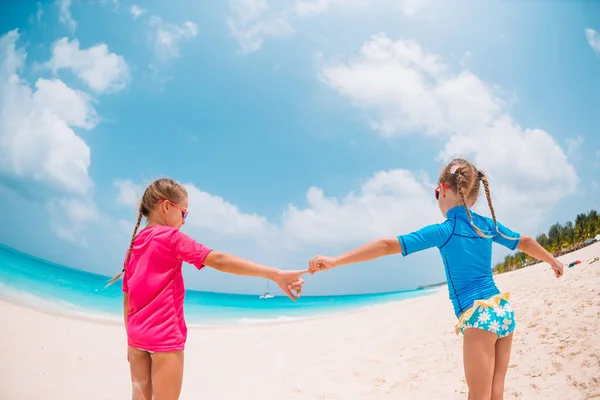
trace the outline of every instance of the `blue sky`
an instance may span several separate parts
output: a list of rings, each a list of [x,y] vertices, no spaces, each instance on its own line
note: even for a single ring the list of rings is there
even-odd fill
[[[190,216],[184,230],[207,246],[284,268],[303,268],[316,253],[334,254],[378,237],[399,235],[442,220],[432,195],[438,171],[452,155],[465,155],[488,173],[498,218],[513,229],[534,236],[555,222],[573,219],[575,214],[598,206],[600,157],[600,4],[595,2],[502,2],[487,4],[433,0],[315,0],[293,1],[236,0],[217,2],[58,1],[54,2],[13,2],[4,4],[0,22],[0,201],[0,242],[51,261],[111,276],[119,270],[135,219],[135,203],[146,181],[168,175],[186,184],[190,193]],[[306,294],[357,293],[400,290],[445,280],[442,265],[435,249],[403,259],[400,255],[307,278]],[[190,289],[258,294],[265,288],[263,281],[188,268],[185,276]],[[507,253],[498,246],[494,257],[497,261]],[[475,210],[489,215],[484,201]]]

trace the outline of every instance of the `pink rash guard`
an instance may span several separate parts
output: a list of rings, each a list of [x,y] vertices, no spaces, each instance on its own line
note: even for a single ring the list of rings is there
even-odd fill
[[[122,291],[129,294],[129,314],[127,318],[127,333],[129,346],[153,352],[167,352],[184,350],[187,334],[187,328],[184,317],[184,304],[185,290],[181,264],[185,261],[200,269],[204,267],[204,260],[212,250],[194,240],[176,228],[158,225],[153,225],[144,229],[135,237],[129,262],[124,271]]]

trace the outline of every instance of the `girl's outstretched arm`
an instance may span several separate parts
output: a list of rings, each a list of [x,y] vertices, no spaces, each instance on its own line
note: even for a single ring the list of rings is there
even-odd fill
[[[522,251],[532,257],[545,262],[549,264],[554,271],[557,278],[562,276],[564,267],[562,263],[558,260],[542,246],[533,238],[528,236],[522,236],[518,245],[517,249]]]
[[[309,272],[312,274],[316,272],[333,268],[338,266],[366,261],[389,255],[402,253],[402,249],[398,238],[383,238],[370,242],[336,257],[329,257],[320,255],[313,258],[309,263]]]
[[[258,264],[230,254],[215,251],[211,251],[204,260],[204,264],[222,272],[245,276],[250,276],[259,277],[272,280],[294,301],[300,297],[302,287],[304,280],[300,277],[309,270],[283,270]],[[296,296],[291,292],[296,290]]]
[[[199,243],[178,229],[173,231],[172,242],[174,253],[182,260],[194,265],[199,269],[207,265],[219,271],[238,275],[260,277],[272,280],[294,301],[300,297],[302,287],[304,280],[300,277],[309,270],[298,270],[294,271],[286,270],[281,270],[252,262],[230,254],[215,251]],[[296,296],[291,292],[296,291]]]

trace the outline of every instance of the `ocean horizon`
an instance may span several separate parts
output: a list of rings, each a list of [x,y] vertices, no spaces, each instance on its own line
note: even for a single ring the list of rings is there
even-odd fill
[[[104,288],[110,277],[57,264],[22,252],[13,248],[0,244],[0,299],[23,306],[54,314],[83,319],[89,319],[104,322],[122,323],[122,295],[120,281],[111,286]],[[185,316],[189,326],[213,326],[246,323],[254,323],[297,320],[362,309],[380,304],[422,297],[433,293],[438,289],[432,288],[420,289],[371,294],[325,295],[303,296],[296,302],[292,302],[286,295],[279,295],[266,299],[261,299],[259,294],[236,294],[186,289]]]

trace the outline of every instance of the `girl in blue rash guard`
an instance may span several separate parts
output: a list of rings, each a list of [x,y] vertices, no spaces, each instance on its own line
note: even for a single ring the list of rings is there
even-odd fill
[[[563,274],[563,265],[532,238],[520,235],[497,222],[492,203],[487,176],[466,160],[454,159],[441,172],[435,194],[440,210],[446,219],[443,223],[427,226],[415,232],[395,238],[379,239],[336,257],[316,256],[309,263],[310,274],[343,265],[371,260],[383,256],[400,253],[404,256],[433,247],[438,247],[445,267],[449,294],[457,319],[456,334],[463,333],[463,363],[470,400],[503,400],[504,384],[510,356],[515,320],[514,312],[509,302],[509,294],[500,292],[494,282],[491,265],[492,241],[513,250],[518,249],[533,257],[546,262],[551,266],[557,278]],[[492,218],[481,216],[471,211],[479,195],[481,183],[483,185]]]

